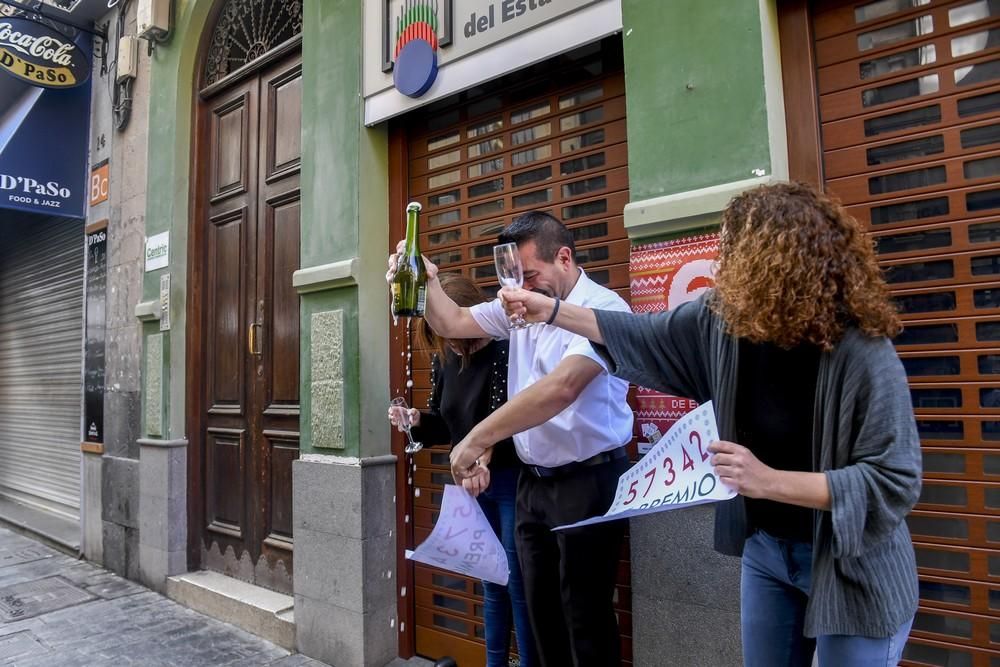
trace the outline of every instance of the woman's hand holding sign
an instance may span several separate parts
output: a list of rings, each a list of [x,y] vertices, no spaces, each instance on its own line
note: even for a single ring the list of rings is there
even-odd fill
[[[715,441],[708,448],[713,455],[711,461],[714,470],[724,484],[746,497],[759,498],[822,510],[829,510],[831,505],[829,484],[824,473],[777,470],[764,464],[746,447],[727,441]]]

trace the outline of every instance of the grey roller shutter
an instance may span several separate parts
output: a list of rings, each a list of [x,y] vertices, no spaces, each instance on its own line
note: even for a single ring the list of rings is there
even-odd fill
[[[84,221],[27,216],[0,225],[0,412],[0,495],[78,520],[80,503],[80,443],[84,252]]]

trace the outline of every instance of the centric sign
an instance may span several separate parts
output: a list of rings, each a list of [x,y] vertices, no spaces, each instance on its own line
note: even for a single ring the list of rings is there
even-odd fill
[[[0,18],[0,69],[17,78],[35,86],[47,88],[71,88],[85,83],[90,76],[91,68],[87,56],[65,35],[42,24],[24,18]]]
[[[418,98],[427,92],[436,79],[438,70],[437,50],[439,45],[437,36],[438,26],[437,7],[425,2],[403,4],[397,19],[397,24],[394,54],[393,80],[396,88],[400,93],[412,98]]]

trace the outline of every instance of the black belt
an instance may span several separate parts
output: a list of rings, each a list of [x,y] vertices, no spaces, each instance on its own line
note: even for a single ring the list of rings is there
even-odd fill
[[[624,445],[615,449],[602,452],[582,461],[576,461],[554,467],[547,467],[529,464],[524,467],[538,478],[554,478],[567,476],[579,471],[584,468],[596,466],[627,458],[627,452]]]

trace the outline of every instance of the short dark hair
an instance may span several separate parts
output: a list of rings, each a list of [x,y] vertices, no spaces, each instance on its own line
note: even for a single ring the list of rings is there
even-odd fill
[[[502,244],[512,242],[519,245],[528,241],[535,241],[537,257],[544,262],[554,262],[558,250],[563,247],[568,247],[575,262],[575,242],[571,231],[559,220],[551,214],[540,211],[528,211],[518,216],[506,227],[500,232],[498,242]]]

